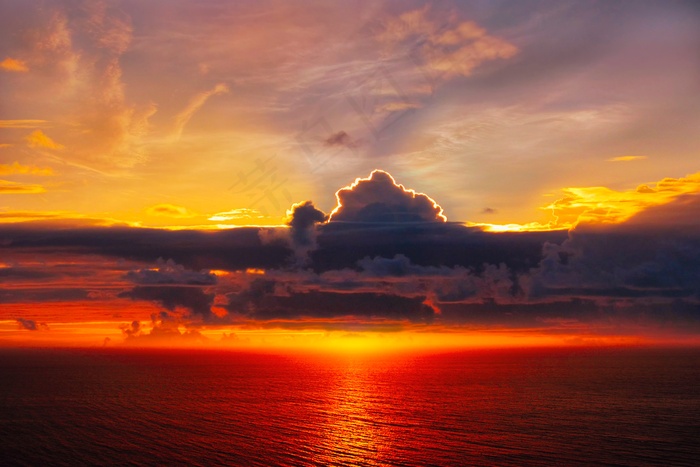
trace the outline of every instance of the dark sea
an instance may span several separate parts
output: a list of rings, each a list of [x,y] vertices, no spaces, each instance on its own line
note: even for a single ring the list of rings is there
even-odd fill
[[[293,356],[217,351],[95,350],[4,350],[0,350],[0,464],[5,465],[196,465],[272,466],[321,465],[375,466],[532,465],[627,465],[700,466],[700,349],[550,349],[467,351],[458,353],[324,356],[299,354]]]

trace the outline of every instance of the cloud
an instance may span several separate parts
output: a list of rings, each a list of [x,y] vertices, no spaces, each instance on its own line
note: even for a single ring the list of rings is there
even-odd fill
[[[55,150],[61,150],[66,147],[61,144],[57,143],[44,133],[40,130],[36,130],[25,138],[25,139],[30,148],[43,148]]]
[[[48,123],[46,120],[28,119],[22,119],[18,120],[0,120],[0,128],[23,129],[30,128],[34,128],[40,125]]]
[[[565,196],[540,209],[552,212],[556,220],[555,226],[569,228],[581,223],[605,224],[625,222],[635,215],[655,206],[665,205],[686,194],[700,193],[700,172],[681,178],[665,178],[654,184],[645,184],[633,189],[619,191],[604,187],[590,187],[568,188],[563,189]]]
[[[124,343],[128,345],[148,345],[171,344],[175,341],[179,343],[185,343],[196,344],[205,342],[209,340],[195,329],[187,329],[185,325],[176,318],[165,312],[151,314],[151,329],[147,333],[144,326],[137,320],[131,322],[120,327],[125,338]],[[185,328],[183,333],[180,330],[181,326]]]
[[[140,321],[135,320],[130,323],[131,324],[123,325],[120,328],[123,333],[127,338],[132,337],[138,337],[142,330]]]
[[[245,208],[239,208],[228,211],[222,212],[217,213],[212,216],[208,218],[208,220],[217,222],[221,222],[235,220],[240,220],[261,219],[265,217],[259,211],[255,209]]]
[[[0,180],[0,194],[34,194],[43,193],[47,191],[43,186],[34,184],[27,184],[2,180]]]
[[[328,147],[333,147],[337,146],[342,147],[346,147],[352,149],[356,148],[358,145],[357,141],[354,141],[346,132],[341,130],[341,131],[331,134],[328,138],[323,141],[324,145]]]
[[[433,79],[445,80],[458,76],[469,76],[475,68],[485,62],[498,59],[507,59],[512,57],[519,51],[516,46],[503,39],[488,34],[486,30],[472,21],[460,21],[453,17],[439,22],[431,17],[429,6],[423,8],[409,11],[385,20],[377,32],[376,39],[394,54],[406,53]]]
[[[157,110],[151,102],[136,104],[127,101],[121,58],[131,45],[132,28],[130,19],[123,10],[101,0],[82,4],[54,4],[33,13],[23,34],[24,51],[23,56],[31,70],[25,83],[17,83],[15,91],[19,99],[32,92],[34,102],[51,102],[42,106],[45,112],[50,112],[55,126],[61,133],[61,144],[70,150],[61,154],[61,160],[68,164],[102,170],[132,167],[146,158],[145,136],[149,133],[149,119]],[[39,148],[59,149],[35,140],[32,147]]]
[[[47,331],[48,327],[46,323],[38,323],[34,320],[22,318],[17,318],[16,321],[19,325],[21,329],[32,331],[37,331],[41,329],[46,329]]]
[[[217,280],[216,276],[208,271],[202,271],[198,272],[187,269],[171,260],[165,261],[159,259],[155,268],[144,268],[128,272],[124,278],[136,284],[143,285],[177,284],[188,285],[211,285],[216,284]]]
[[[179,285],[167,286],[156,285],[154,286],[143,286],[139,285],[128,291],[119,294],[119,298],[130,298],[133,300],[143,300],[155,302],[159,304],[167,310],[173,312],[185,310],[184,314],[180,315],[182,318],[202,322],[212,322],[217,320],[217,316],[212,312],[211,308],[214,302],[214,294],[207,293],[201,287],[193,286],[183,286]]]
[[[617,156],[619,157],[614,157],[606,160],[609,162],[629,162],[648,159],[647,158],[647,156]]]
[[[341,189],[336,192],[337,205],[331,213],[328,222],[404,223],[409,222],[447,222],[446,218],[441,207],[427,195],[406,188],[402,185],[398,185],[390,174],[381,170],[375,170],[366,178],[359,178],[351,185]]]
[[[49,176],[54,175],[53,170],[49,167],[42,168],[32,165],[23,165],[17,162],[10,164],[0,164],[0,175],[13,175],[17,174],[24,175]]]
[[[259,321],[296,320],[306,318],[331,320],[343,318],[348,322],[358,319],[372,320],[381,319],[428,323],[434,319],[435,310],[425,302],[425,297],[406,297],[384,293],[339,293],[331,291],[319,291],[276,293],[275,282],[262,279],[251,282],[249,288],[241,292],[228,295],[228,303],[226,307],[235,319],[251,319]],[[314,327],[314,322],[309,322],[308,327]]]
[[[195,213],[190,212],[187,208],[180,206],[164,203],[162,204],[155,205],[146,209],[146,212],[150,215],[155,216],[159,216],[177,218],[189,218],[197,216]]]
[[[16,59],[10,57],[6,57],[3,61],[0,62],[0,69],[11,72],[28,72],[29,69],[27,65],[24,61]]]
[[[206,103],[208,99],[216,95],[228,93],[229,89],[227,85],[223,83],[219,83],[210,90],[200,93],[194,96],[183,110],[175,116],[175,125],[173,133],[174,140],[179,140],[183,132],[184,128],[196,112]]]
[[[305,201],[293,205],[287,212],[288,220],[287,224],[289,225],[291,232],[291,236],[294,244],[300,246],[308,246],[314,243],[313,229],[315,225],[322,222],[325,222],[328,216],[324,213],[315,207],[312,201]]]

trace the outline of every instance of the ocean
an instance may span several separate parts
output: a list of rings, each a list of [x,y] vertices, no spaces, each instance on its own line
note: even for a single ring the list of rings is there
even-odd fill
[[[269,466],[340,465],[354,466],[559,465],[700,465],[700,349],[601,348],[488,350],[436,353],[342,355],[282,354],[218,351],[0,349],[0,464],[5,465],[199,465]]]

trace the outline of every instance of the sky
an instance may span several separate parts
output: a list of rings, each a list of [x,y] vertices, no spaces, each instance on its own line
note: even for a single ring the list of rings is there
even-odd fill
[[[592,343],[697,342],[700,325],[700,9],[695,1],[641,1],[301,2],[0,0],[0,345],[149,345],[312,346],[329,342],[354,349],[383,345],[534,345]]]

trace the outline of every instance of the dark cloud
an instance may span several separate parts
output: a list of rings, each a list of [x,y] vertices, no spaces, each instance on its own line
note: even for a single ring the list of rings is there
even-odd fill
[[[86,300],[90,299],[90,291],[86,289],[81,288],[63,287],[58,286],[51,288],[22,288],[14,289],[10,288],[0,289],[0,304],[21,303],[40,303],[51,302],[74,301]]]
[[[39,254],[61,251],[77,254],[96,254],[151,263],[161,258],[168,258],[191,270],[199,271],[203,269],[243,270],[247,268],[269,268],[285,266],[292,251],[289,246],[279,242],[263,243],[259,236],[260,228],[243,228],[212,232],[205,232],[192,230],[172,231],[153,229],[122,227],[93,227],[83,228],[27,223],[0,225],[0,253],[5,247],[9,251],[28,249]]]
[[[358,145],[357,141],[354,141],[346,132],[341,130],[341,131],[332,134],[326,139],[323,142],[325,146],[332,147],[336,146],[345,147],[352,149],[355,149]]]
[[[315,242],[315,228],[316,224],[326,221],[327,215],[315,207],[312,201],[307,201],[293,205],[289,212],[289,217],[288,224],[290,228],[292,241],[295,247],[303,247],[312,246]]]
[[[210,310],[214,300],[214,294],[208,293],[200,287],[190,286],[138,286],[130,290],[119,294],[119,298],[130,298],[133,300],[143,300],[156,302],[167,310],[172,312],[180,308],[187,310],[187,318],[194,321],[210,322],[217,321],[217,316]]]
[[[498,212],[496,209],[490,207],[486,207],[480,212],[483,214],[494,214]]]
[[[382,293],[342,293],[327,291],[291,292],[280,287],[275,281],[261,279],[253,282],[246,291],[228,295],[229,303],[227,307],[229,311],[243,318],[263,321],[285,319],[320,318],[327,319],[343,317],[347,319],[360,318],[367,319],[386,318],[396,320],[407,320],[413,322],[432,322],[436,311],[426,303],[426,297],[411,297]]]
[[[159,258],[157,268],[144,268],[133,271],[129,271],[125,276],[126,279],[134,283],[142,285],[174,284],[197,285],[211,285],[215,284],[217,280],[215,275],[208,271],[202,271],[198,272],[189,270],[171,260],[165,261]]]
[[[202,343],[209,340],[196,329],[186,329],[181,332],[180,327],[182,320],[175,318],[166,312],[151,314],[151,327],[148,332],[139,321],[134,321],[130,324],[121,327],[125,340],[126,344],[138,346],[162,343],[168,343],[172,345],[173,341],[195,343]]]
[[[32,331],[47,330],[49,329],[47,323],[37,323],[35,320],[22,318],[16,318],[15,322],[17,322],[21,329]]]
[[[123,333],[127,337],[135,337],[140,335],[141,329],[141,323],[137,320],[135,320],[131,323],[120,327]]]
[[[374,170],[367,179],[357,179],[351,186],[340,189],[336,194],[337,206],[330,215],[330,222],[400,223],[427,222],[447,222],[442,209],[436,202],[426,195],[403,187],[403,185],[398,185],[389,173],[379,170]]]

